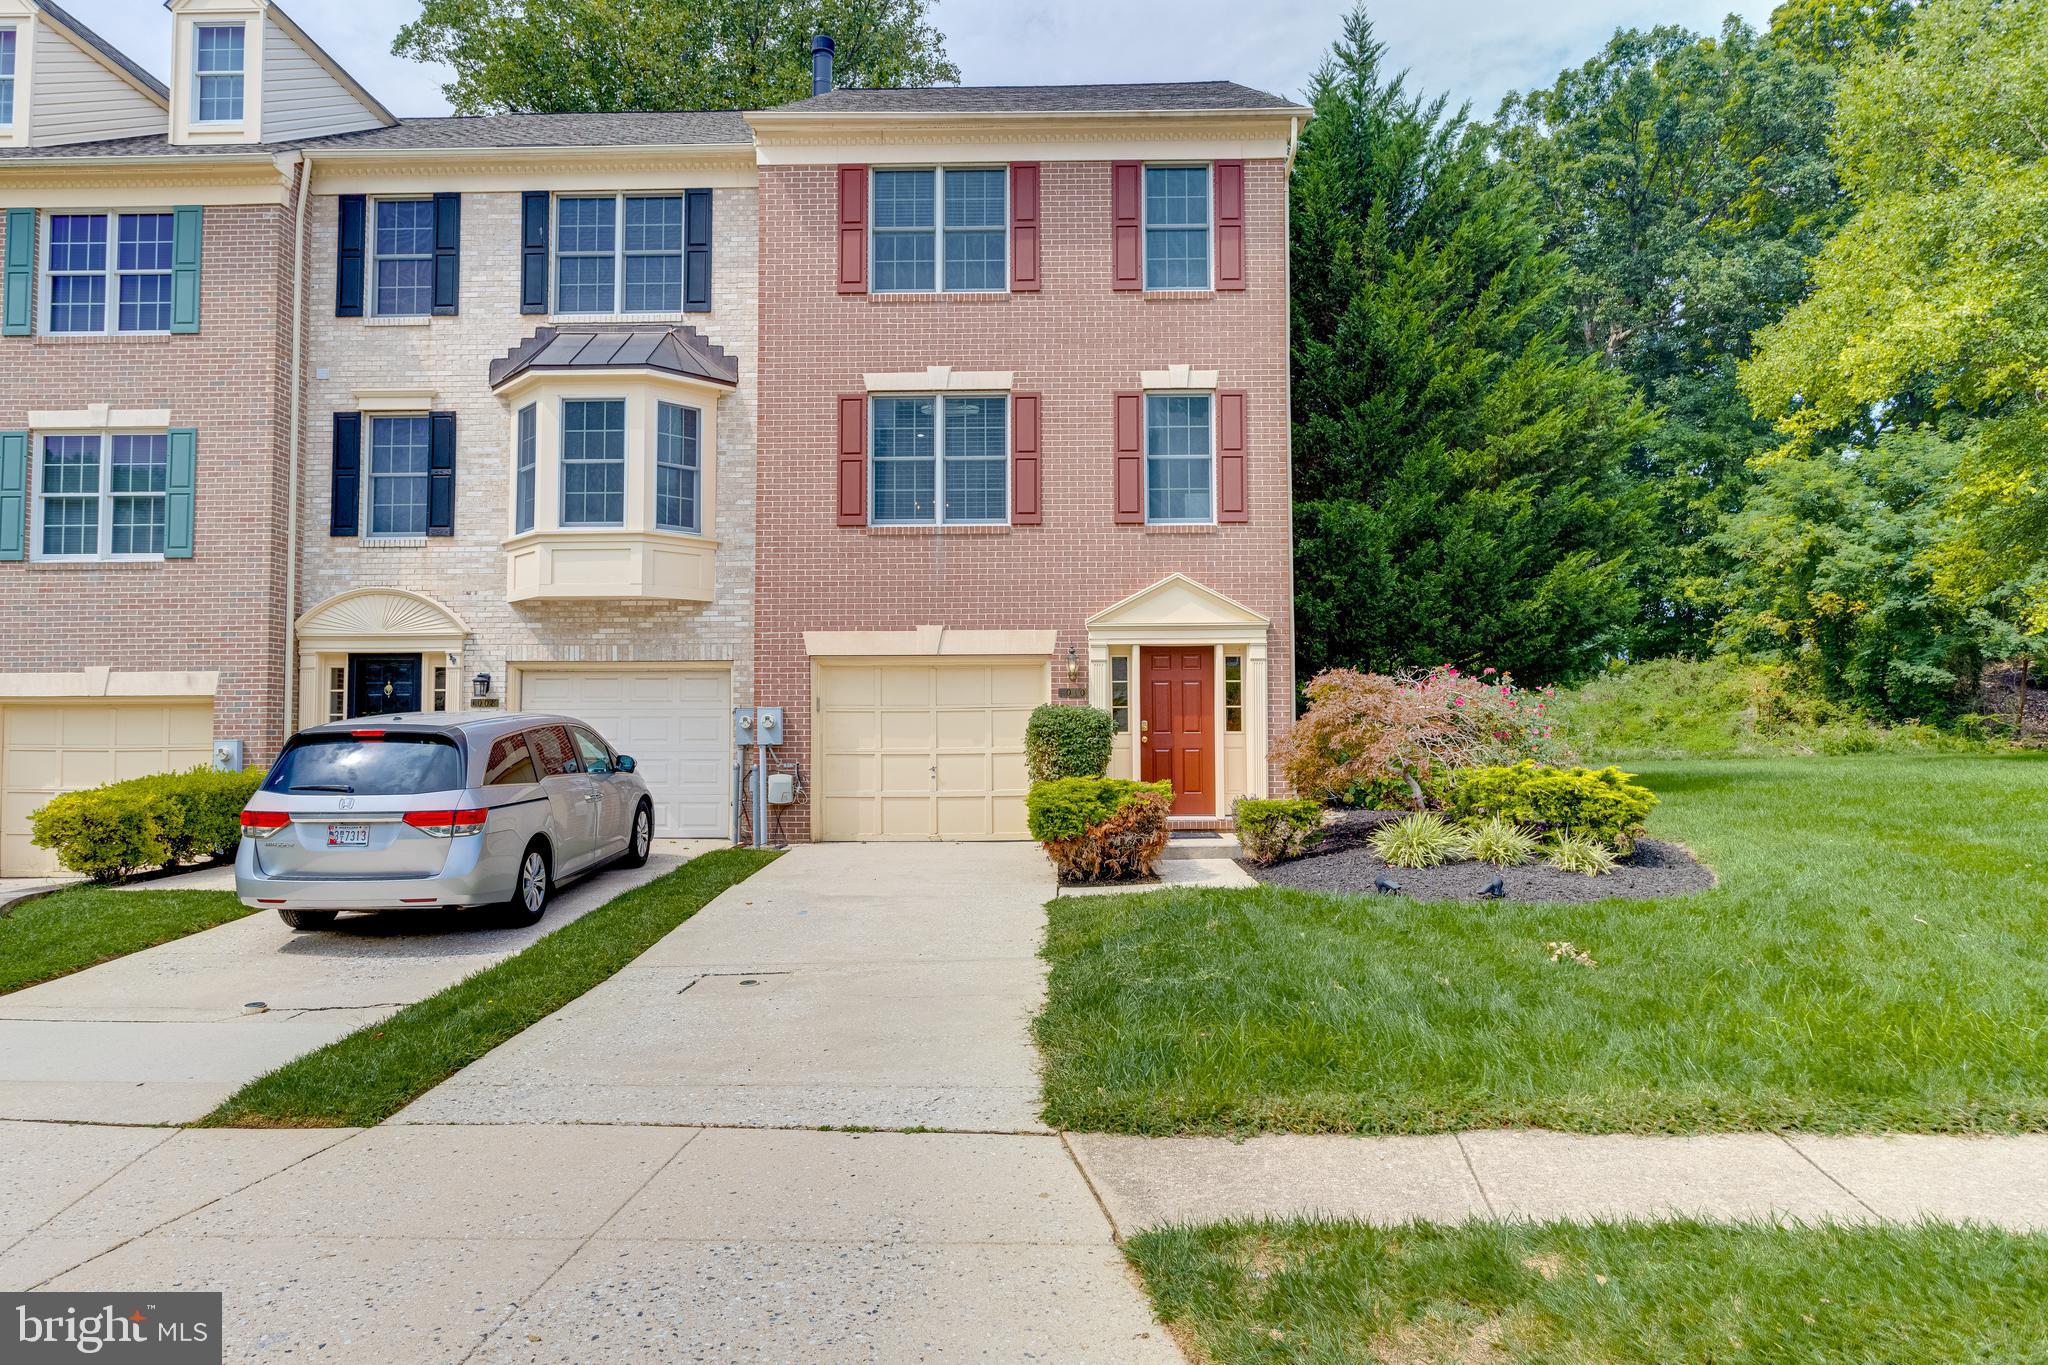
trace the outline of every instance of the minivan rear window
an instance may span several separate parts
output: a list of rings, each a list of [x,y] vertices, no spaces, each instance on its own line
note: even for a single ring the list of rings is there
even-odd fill
[[[460,752],[452,740],[440,735],[391,734],[373,739],[337,733],[295,737],[274,764],[263,785],[263,791],[286,794],[411,795],[459,789],[463,784]]]

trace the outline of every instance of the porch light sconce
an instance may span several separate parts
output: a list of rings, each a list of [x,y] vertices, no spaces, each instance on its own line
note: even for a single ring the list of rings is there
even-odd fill
[[[472,680],[472,693],[473,699],[480,700],[486,699],[491,695],[492,681],[491,675],[488,671],[476,674]]]
[[[1067,651],[1067,679],[1070,684],[1075,683],[1079,677],[1079,667],[1075,647],[1070,645]]]

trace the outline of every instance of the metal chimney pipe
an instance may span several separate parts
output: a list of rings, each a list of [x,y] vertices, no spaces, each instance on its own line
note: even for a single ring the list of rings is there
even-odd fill
[[[831,36],[827,34],[819,34],[812,40],[811,49],[812,75],[812,96],[825,95],[833,89],[834,78],[833,71],[836,46]]]

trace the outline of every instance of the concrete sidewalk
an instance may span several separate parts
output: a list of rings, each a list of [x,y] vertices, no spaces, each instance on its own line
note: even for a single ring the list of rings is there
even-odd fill
[[[685,860],[673,853],[657,853],[642,869],[605,871],[564,891],[537,927],[508,929],[479,914],[432,913],[342,917],[331,930],[294,932],[272,914],[260,913],[0,998],[0,1118],[133,1124],[188,1122],[198,1118],[249,1080],[492,964]],[[175,889],[176,878],[135,889]]]
[[[1164,1224],[1258,1217],[1332,1216],[1389,1225],[1415,1219],[1450,1222],[1486,1217],[1577,1220],[1693,1217],[1712,1220],[1849,1221],[1975,1220],[2019,1231],[2048,1230],[2048,1135],[1982,1137],[1729,1134],[1677,1137],[1492,1130],[1449,1135],[1379,1137],[1272,1135],[1245,1140],[1074,1134],[1067,1140],[1122,1237]]]

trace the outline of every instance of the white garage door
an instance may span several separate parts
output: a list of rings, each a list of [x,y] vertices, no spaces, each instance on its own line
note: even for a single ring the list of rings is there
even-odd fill
[[[59,870],[52,855],[30,843],[30,814],[55,795],[134,777],[189,768],[210,762],[213,730],[212,702],[208,700],[175,703],[102,701],[10,703],[0,707],[0,876],[34,876]]]
[[[1023,753],[1024,727],[1033,708],[1047,700],[1047,665],[1040,659],[1024,663],[820,665],[816,672],[818,741],[815,759],[819,837],[828,840],[907,839],[1026,839],[1024,796],[1027,785]]]
[[[731,687],[727,670],[648,667],[625,670],[523,670],[520,703],[523,710],[563,714],[588,722],[618,751],[633,757],[655,803],[656,837],[729,837],[731,832]]]

